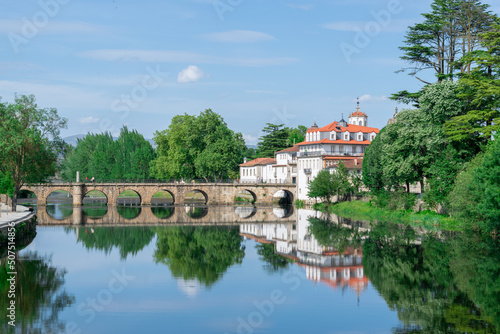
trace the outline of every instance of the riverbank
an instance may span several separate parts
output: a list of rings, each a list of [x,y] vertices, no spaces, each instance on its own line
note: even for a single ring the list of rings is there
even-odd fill
[[[0,229],[1,229],[9,225],[9,223],[14,222],[17,224],[30,218],[30,216],[34,216],[35,213],[27,209],[29,208],[21,205],[16,206],[17,212],[11,212],[11,208],[4,204],[5,203],[0,203]]]
[[[331,205],[326,208],[322,203],[317,204],[313,206],[316,210],[331,212],[344,217],[362,221],[381,221],[398,223],[421,227],[430,230],[440,230],[457,231],[463,229],[460,222],[447,216],[441,215],[431,211],[426,211],[418,212],[399,210],[387,210],[375,207],[371,203],[362,201],[352,201],[350,202],[344,202]]]

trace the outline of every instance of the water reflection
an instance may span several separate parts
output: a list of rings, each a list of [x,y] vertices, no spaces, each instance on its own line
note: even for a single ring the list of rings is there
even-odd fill
[[[117,208],[116,208],[119,215],[126,219],[134,219],[140,215],[141,211],[141,207],[133,206],[117,206]]]
[[[279,272],[294,264],[301,266],[306,269],[306,277],[311,280],[322,282],[332,287],[351,287],[358,295],[368,287],[368,279],[364,273],[362,262],[363,254],[361,247],[363,237],[367,230],[363,223],[339,218],[335,215],[325,216],[315,211],[300,209],[296,223],[249,223],[240,225],[242,235],[257,241],[257,251],[264,263],[264,269],[270,273]]]
[[[162,219],[167,219],[171,217],[174,213],[175,209],[175,207],[171,206],[152,206],[151,209],[152,212],[155,217]]]
[[[60,333],[65,326],[64,322],[58,319],[60,312],[74,303],[74,297],[66,292],[64,287],[66,271],[52,266],[50,258],[34,252],[26,252],[15,261],[15,269],[7,268],[7,259],[0,260],[0,279],[2,283],[0,292],[3,296],[0,300],[0,328],[2,333],[20,332],[25,333]],[[14,297],[16,309],[15,327],[10,326],[7,322],[8,309],[11,299],[7,298],[8,287],[5,283],[10,276],[6,272],[17,271]]]
[[[469,232],[456,235],[442,235],[438,237],[434,234],[418,235],[412,227],[381,223],[374,226],[363,246],[365,270],[369,278],[391,309],[396,309],[402,324],[395,332],[405,332],[409,331],[430,333],[447,332],[453,328],[453,332],[474,333],[496,333],[500,328],[500,281],[497,276],[500,271],[500,250],[498,241],[482,237]]]
[[[186,205],[185,207],[185,211],[188,217],[195,219],[197,219],[202,218],[206,216],[208,212],[208,208],[207,206],[195,205]]]
[[[233,317],[250,314],[245,305],[267,294],[289,274],[297,275],[302,283],[300,290],[293,291],[293,303],[285,303],[279,308],[294,317],[300,315],[312,319],[319,332],[332,332],[332,326],[352,326],[353,331],[369,333],[373,324],[380,325],[372,314],[389,314],[392,318],[379,332],[410,333],[494,333],[500,331],[500,248],[498,240],[471,233],[451,233],[428,234],[407,226],[387,223],[372,224],[352,221],[333,215],[328,216],[312,210],[294,210],[293,219],[280,219],[271,214],[270,208],[234,207],[175,206],[143,207],[138,216],[127,221],[115,207],[106,207],[102,220],[111,219],[116,226],[101,226],[98,218],[85,226],[64,227],[67,234],[52,235],[53,228],[44,229],[39,243],[34,243],[29,247],[57,247],[53,257],[77,263],[68,279],[72,278],[71,287],[82,285],[79,297],[83,301],[89,298],[87,280],[109,275],[110,264],[119,268],[126,262],[126,273],[138,277],[120,297],[130,314],[137,314],[136,305],[165,305],[163,298],[176,305],[187,305],[196,317],[200,312],[220,322],[234,308],[241,307]],[[64,271],[51,264],[49,258],[27,251],[18,263],[23,300],[22,319],[19,323],[19,332],[63,332],[64,321],[59,320],[59,312],[73,304],[73,297],[63,290]],[[328,307],[333,308],[334,290],[343,295],[342,306],[357,307],[355,318],[321,321]],[[155,219],[168,225],[178,224],[183,226],[117,226],[120,222],[142,222],[142,217],[151,223]],[[266,332],[278,332],[291,321],[273,317],[273,328],[258,328]],[[136,215],[138,207],[123,207],[125,217]],[[205,208],[204,217],[193,219],[186,213],[196,216],[196,208]],[[154,326],[162,327],[166,319],[162,316],[159,320],[150,318]],[[5,316],[5,298],[0,298],[0,316]],[[78,245],[70,253],[65,253],[71,246],[65,236]],[[103,321],[112,321],[107,312],[99,313]],[[73,217],[85,212],[85,208],[74,208]],[[6,267],[0,269],[0,280],[5,282]],[[171,319],[187,310],[172,310]],[[289,287],[283,285],[276,287],[290,294]],[[199,226],[212,221],[219,226]],[[183,332],[208,332],[207,328]],[[146,296],[137,297],[139,287]],[[81,318],[77,318],[81,326],[87,326]],[[296,332],[306,332],[306,328],[296,328]],[[76,310],[75,305],[70,312],[63,312],[66,316]],[[6,289],[0,284],[0,293]],[[226,306],[223,300],[232,300]]]
[[[108,211],[108,206],[105,204],[100,203],[102,204],[96,205],[97,204],[89,205],[85,205],[81,208],[83,208],[83,213],[88,217],[92,219],[98,219],[104,217]]]
[[[78,228],[66,227],[66,233],[75,233],[77,242],[82,244],[86,249],[103,251],[107,255],[115,248],[119,251],[121,259],[126,259],[129,255],[134,256],[146,246],[150,243],[155,235],[155,229],[151,227],[76,227]]]
[[[242,244],[242,238],[239,234],[239,229],[230,226],[218,227],[207,227],[197,226],[195,227],[177,226],[175,227],[165,227],[157,229],[157,234],[156,249],[154,253],[155,262],[164,264],[168,266],[173,276],[185,280],[196,280],[205,286],[210,286],[220,279],[229,267],[235,264],[241,264],[245,254],[245,248]]]
[[[245,206],[236,206],[235,205],[234,210],[237,216],[243,219],[245,219],[253,217],[257,212],[257,208],[254,206],[247,205]]]
[[[72,203],[70,204],[63,204],[59,203],[57,204],[49,204],[46,206],[46,210],[47,214],[51,216],[53,219],[58,220],[63,220],[73,215],[73,207]]]

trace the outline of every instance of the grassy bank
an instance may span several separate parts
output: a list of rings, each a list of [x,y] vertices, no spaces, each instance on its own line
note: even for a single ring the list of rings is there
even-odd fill
[[[428,230],[440,230],[457,231],[462,229],[460,222],[447,216],[441,215],[431,211],[416,212],[399,210],[392,211],[374,207],[371,203],[360,201],[353,201],[351,202],[344,202],[332,205],[327,208],[328,212],[334,213],[340,216],[356,220],[367,221],[380,221],[409,224],[415,227],[422,227]],[[323,203],[314,206],[316,210],[326,211]]]

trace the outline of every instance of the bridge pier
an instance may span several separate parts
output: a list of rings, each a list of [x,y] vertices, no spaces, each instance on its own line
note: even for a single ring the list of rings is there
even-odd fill
[[[75,206],[82,206],[83,204],[83,193],[84,184],[82,183],[75,183],[77,184],[73,184],[72,188],[73,204]]]

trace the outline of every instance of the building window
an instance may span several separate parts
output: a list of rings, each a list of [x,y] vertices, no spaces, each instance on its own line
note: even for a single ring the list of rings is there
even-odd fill
[[[358,135],[358,141],[361,141],[362,139],[362,135]]]
[[[349,139],[349,135],[347,134],[346,133],[344,137],[346,141]]]

